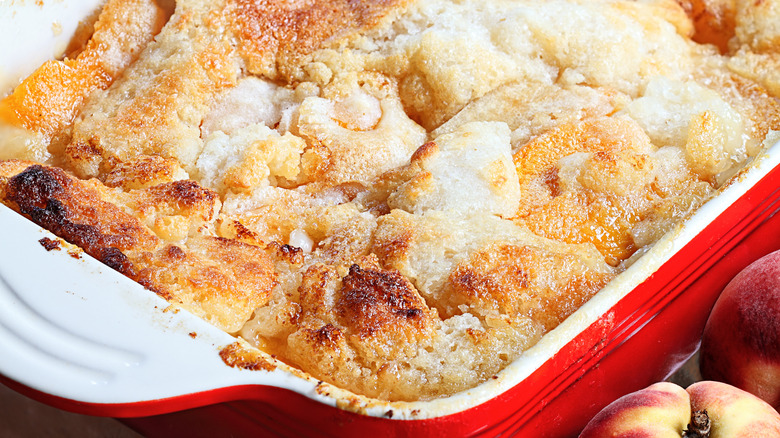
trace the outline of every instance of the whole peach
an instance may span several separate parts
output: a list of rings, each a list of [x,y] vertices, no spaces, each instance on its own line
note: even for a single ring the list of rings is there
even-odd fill
[[[591,420],[580,434],[580,438],[618,437],[622,436],[639,438],[643,437],[652,438],[661,437],[680,438],[691,417],[690,399],[688,393],[681,387],[675,384],[666,382],[659,382],[641,390],[626,395],[616,400],[604,408]]]
[[[700,367],[703,378],[725,382],[754,394],[766,401],[776,409],[780,408],[780,251],[776,251],[757,260],[744,269],[729,282],[714,305],[704,329],[700,354]]]
[[[780,438],[780,414],[766,402],[750,393],[725,383],[713,381],[702,381],[693,384],[686,389],[691,399],[691,410],[696,411],[706,411],[711,424],[711,431],[710,438]]]
[[[685,389],[673,383],[661,382],[617,399],[594,416],[581,433],[578,438],[622,437],[627,438],[659,438],[663,437],[688,438],[780,438],[780,414],[764,401],[749,393],[722,382],[702,381],[694,384]]]

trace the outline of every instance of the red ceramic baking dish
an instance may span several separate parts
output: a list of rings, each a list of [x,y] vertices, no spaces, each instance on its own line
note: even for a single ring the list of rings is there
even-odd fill
[[[47,251],[38,241],[57,238],[4,207],[0,208],[0,338],[4,352],[0,360],[3,383],[31,397],[63,409],[86,414],[118,417],[147,436],[226,434],[241,436],[250,434],[360,436],[410,436],[452,434],[459,436],[571,436],[597,411],[616,397],[667,377],[695,352],[709,309],[728,280],[751,261],[779,247],[777,211],[780,207],[780,145],[757,158],[735,181],[678,228],[668,234],[644,256],[495,379],[466,392],[428,402],[382,402],[355,396],[306,376],[278,362],[272,370],[247,370],[228,367],[217,352],[235,339],[183,311],[171,311],[163,300],[63,242],[57,251]]]
[[[317,380],[267,355],[265,369],[252,370],[229,367],[218,353],[236,339],[169,303],[0,204],[0,380],[13,389],[56,407],[84,414],[117,417],[146,436],[496,436],[573,437],[598,410],[619,396],[666,378],[695,353],[708,312],[723,287],[739,270],[757,258],[780,247],[780,218],[780,145],[776,145],[754,159],[732,182],[560,325],[489,382],[446,398],[420,402],[385,402],[358,396]],[[5,59],[20,58],[19,54],[0,53]],[[64,11],[53,11],[61,21]],[[75,17],[85,12],[69,10]]]

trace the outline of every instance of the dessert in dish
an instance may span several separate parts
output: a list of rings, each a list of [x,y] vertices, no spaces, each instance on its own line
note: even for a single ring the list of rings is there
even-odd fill
[[[425,400],[465,390],[493,377],[623,271],[660,238],[728,184],[755,157],[776,140],[780,125],[775,48],[775,3],[742,4],[717,12],[735,23],[727,42],[711,40],[712,29],[692,12],[721,5],[662,1],[445,1],[317,2],[179,1],[167,9],[150,0],[108,1],[85,38],[63,60],[47,62],[0,101],[0,201],[159,295],[313,377],[368,397],[390,400]]]

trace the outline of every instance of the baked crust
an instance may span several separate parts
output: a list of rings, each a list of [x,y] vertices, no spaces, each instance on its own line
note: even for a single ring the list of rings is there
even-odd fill
[[[0,149],[6,161],[0,161],[0,201],[152,291],[240,338],[221,353],[228,366],[270,370],[255,347],[320,379],[367,396],[390,400],[422,400],[453,394],[490,379],[556,327],[713,196],[779,136],[780,114],[775,28],[778,0],[734,6],[717,2],[551,0],[546,2],[468,0],[269,2],[182,0],[160,31],[161,11],[137,1],[108,3],[86,48],[75,58],[46,64],[0,104]],[[64,89],[69,76],[51,73],[56,68],[77,68],[92,53],[122,53],[106,72],[87,69],[73,90],[40,100],[19,98],[30,90]]]
[[[152,0],[107,1],[94,27],[92,37],[74,57],[60,61],[48,61],[17,87],[11,95],[0,101],[0,119],[10,125],[25,129],[37,137],[27,150],[6,151],[2,158],[17,156],[43,161],[50,158],[49,144],[67,142],[69,127],[91,93],[108,88],[127,66],[132,63],[163,25],[165,17],[164,11]]]
[[[228,239],[201,235],[215,218],[219,202],[215,193],[201,187],[191,181],[179,181],[158,185],[146,190],[117,193],[94,180],[80,181],[57,168],[28,163],[6,161],[0,169],[0,183],[5,203],[41,226],[83,249],[88,254],[173,303],[179,304],[225,331],[237,331],[250,316],[255,308],[268,302],[275,280],[273,264],[276,252]]]
[[[374,0],[357,2],[345,0],[334,0],[323,2],[260,2],[245,0],[229,0],[226,6],[227,13],[232,30],[239,40],[239,49],[250,73],[274,79],[284,79],[289,82],[300,78],[301,73],[296,71],[304,62],[305,57],[323,46],[330,40],[336,40],[353,32],[375,27],[382,18],[408,3],[408,0]]]

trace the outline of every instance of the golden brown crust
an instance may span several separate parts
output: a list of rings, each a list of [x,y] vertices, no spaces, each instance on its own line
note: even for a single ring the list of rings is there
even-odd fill
[[[266,1],[230,0],[228,4],[231,26],[240,39],[240,49],[251,73],[271,78],[290,77],[294,69],[300,65],[301,59],[323,45],[326,41],[376,25],[380,19],[390,12],[407,3],[409,0],[380,0],[360,1],[336,0],[309,2]]]
[[[203,236],[189,238],[184,234],[184,243],[180,245],[166,243],[167,232],[160,238],[138,218],[127,213],[118,204],[123,200],[97,181],[81,181],[56,168],[21,162],[4,162],[0,170],[0,192],[3,202],[60,237],[84,249],[88,254],[169,300],[180,304],[227,331],[237,331],[255,308],[266,303],[275,284],[274,259],[264,248],[228,239]],[[127,205],[140,212],[151,208],[161,214],[175,214],[202,226],[213,219],[215,194],[191,181],[179,181],[154,186],[144,191],[131,192]]]
[[[178,180],[180,181],[167,182],[152,186],[142,192],[145,196],[141,197],[135,204],[136,208],[141,211],[151,208],[156,208],[159,212],[163,206],[184,215],[199,215],[201,220],[205,222],[214,218],[217,212],[215,205],[218,201],[218,195],[214,192],[201,186],[193,180]]]
[[[368,269],[363,269],[357,265],[352,265],[347,275],[342,280],[342,286],[338,293],[339,297],[335,304],[335,310],[340,322],[352,332],[363,338],[384,338],[388,340],[396,340],[410,337],[401,333],[411,326],[419,334],[410,336],[416,338],[424,335],[430,328],[430,322],[425,317],[428,310],[422,298],[418,295],[409,281],[398,272]]]
[[[78,176],[96,176],[109,172],[119,163],[132,160],[139,155],[152,155],[176,159],[185,170],[191,170],[199,144],[199,126],[211,100],[218,91],[235,83],[238,72],[237,62],[228,35],[220,32],[224,25],[218,16],[209,15],[222,5],[218,3],[187,2],[180,7],[147,50],[111,88],[100,93],[84,110],[73,126],[73,137],[64,152],[68,164]],[[189,38],[181,38],[181,34],[188,34]]]
[[[268,302],[272,289],[276,285],[274,267],[271,257],[262,248],[223,238],[205,237],[189,238],[183,248],[173,245],[163,246],[153,253],[144,253],[133,260],[136,273],[134,279],[167,299],[183,303],[185,307],[213,324],[230,332],[237,331],[255,308]]]
[[[450,274],[451,298],[456,306],[467,303],[470,307],[479,309],[487,315],[492,311],[513,317],[524,315],[541,324],[548,331],[558,325],[612,279],[614,274],[589,271],[578,266],[581,262],[577,257],[569,254],[555,254],[525,246],[505,245],[494,245],[474,254],[466,262],[462,263]]]
[[[112,268],[132,278],[136,275],[136,271],[129,259],[122,251],[135,250],[143,251],[152,249],[156,243],[156,238],[138,223],[137,219],[119,209],[113,204],[103,201],[96,192],[75,181],[59,169],[33,165],[9,178],[5,195],[6,200],[12,202],[19,212],[25,215],[38,224],[70,242],[83,248],[86,252]]]
[[[125,162],[121,162],[109,167],[112,169],[104,176],[104,183],[110,187],[120,187],[125,190],[140,189],[150,187],[165,182],[169,182],[185,178],[186,174],[177,161],[169,158],[165,158],[158,156],[143,155],[133,158]]]

